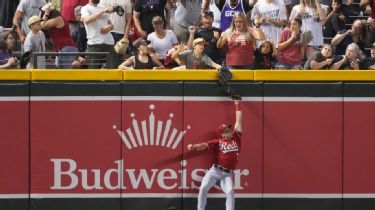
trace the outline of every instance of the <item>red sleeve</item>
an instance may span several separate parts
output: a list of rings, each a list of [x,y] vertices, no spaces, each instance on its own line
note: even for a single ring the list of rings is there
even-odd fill
[[[215,139],[208,141],[202,144],[205,144],[207,146],[207,150],[209,150],[217,147],[217,146],[219,142],[219,140],[218,139]]]
[[[282,43],[288,40],[288,39],[291,35],[290,31],[288,29],[284,29],[281,34],[280,37],[279,43]]]

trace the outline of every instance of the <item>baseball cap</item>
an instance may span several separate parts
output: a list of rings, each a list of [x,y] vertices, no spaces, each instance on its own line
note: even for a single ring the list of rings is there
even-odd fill
[[[205,44],[205,40],[202,38],[196,38],[193,42],[193,46],[194,46],[201,43]]]
[[[229,128],[229,129],[232,128],[232,125],[228,125],[223,123],[223,124],[220,125],[217,129],[217,134],[220,135],[223,133],[224,133],[225,130]]]
[[[371,49],[375,49],[375,42],[371,45]]]
[[[42,20],[37,16],[31,16],[28,20],[28,25],[30,26],[35,23],[39,22]]]
[[[202,16],[205,16],[203,17],[208,16],[214,17],[214,16],[213,12],[209,10],[205,10],[202,14]]]

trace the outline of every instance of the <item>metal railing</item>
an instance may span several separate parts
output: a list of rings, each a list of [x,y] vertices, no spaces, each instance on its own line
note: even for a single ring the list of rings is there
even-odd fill
[[[91,56],[101,56],[101,58],[100,59],[96,59],[92,60],[95,61],[89,64],[94,65],[100,67],[97,69],[106,69],[107,67],[107,62],[109,58],[110,53],[108,52],[33,52],[32,57],[33,68],[36,69],[43,67],[44,68],[51,69],[62,68],[58,66],[56,66],[56,59],[57,57],[60,61],[65,59],[63,58],[69,56],[73,56],[77,57],[80,56],[86,58],[86,59],[90,57]],[[70,65],[68,68],[72,67]]]

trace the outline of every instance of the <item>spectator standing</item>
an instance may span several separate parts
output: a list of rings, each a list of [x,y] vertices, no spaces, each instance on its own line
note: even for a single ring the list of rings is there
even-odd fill
[[[260,23],[260,28],[265,35],[265,39],[271,41],[275,44],[277,49],[279,39],[282,31],[282,28],[286,25],[287,21],[287,15],[285,6],[281,4],[278,0],[259,0],[254,6],[252,10],[251,16],[252,20],[261,19],[257,21]],[[259,47],[261,43],[260,41],[257,41],[257,47]]]
[[[218,28],[220,28],[221,16],[221,12],[217,6],[216,7],[215,0],[202,0],[202,11],[204,11],[208,10],[213,12],[213,24],[212,22],[213,27]],[[208,7],[207,6],[207,2],[209,2]]]
[[[51,4],[46,4],[42,9],[42,13],[44,12],[41,23],[42,30],[48,30],[54,45],[55,50],[59,52],[72,52],[70,53],[79,52],[72,38],[68,22],[62,17],[60,12],[54,8]],[[72,64],[76,57],[75,55],[59,55],[58,58],[58,67],[64,69],[71,68]]]
[[[350,30],[343,30],[338,32],[331,42],[332,46],[336,46],[335,53],[335,55],[344,55],[347,50],[346,50],[348,45],[352,43],[356,43],[360,48],[363,52],[365,50],[366,44],[366,29],[365,22],[361,20],[358,19],[354,21],[352,26]]]
[[[302,20],[298,18],[292,18],[289,23],[289,27],[284,29],[281,34],[280,40],[279,41],[277,58],[278,62],[276,64],[275,68],[284,70],[291,69],[302,69],[301,63],[301,59],[303,58],[306,43],[299,43],[302,25]]]
[[[186,69],[206,69],[213,68],[218,69],[222,67],[218,64],[214,62],[205,54],[204,55],[205,41],[203,38],[198,38],[193,41],[193,45],[194,49],[192,50],[185,50],[185,46],[182,44],[179,45],[177,50],[173,53],[172,58],[177,60],[176,61],[176,62],[181,64],[182,65],[186,65]]]
[[[347,5],[343,5],[341,0],[332,0],[331,6],[331,10],[324,22],[323,25],[324,25],[323,30],[323,35],[326,37],[334,37],[338,32],[343,30],[345,29],[345,25],[346,19],[349,15],[346,11],[345,6]]]
[[[42,30],[41,29],[41,19],[37,16],[33,16],[29,18],[28,23],[31,30],[30,31],[25,38],[24,47],[25,52],[34,52],[32,53],[39,52],[45,52],[46,48],[45,45],[46,39],[44,34]],[[41,56],[37,56],[37,64],[33,63],[32,64],[32,59],[31,61],[32,65],[27,68],[35,68],[44,69],[45,67],[45,58]]]
[[[77,47],[79,52],[85,52],[87,48],[87,37],[86,30],[84,24],[81,19],[81,10],[82,6],[77,6],[74,10],[74,12],[76,19],[78,23],[78,27],[72,34],[73,39]]]
[[[150,55],[148,48],[147,43],[144,39],[139,39],[134,45],[137,50],[137,54],[133,56],[130,57],[117,68],[122,69],[162,69],[164,68],[163,64],[159,61],[156,55]]]
[[[14,45],[14,38],[12,34],[10,33],[1,33],[0,38],[0,69],[11,69],[18,68],[18,63],[17,59],[13,56],[12,49]]]
[[[148,34],[149,34],[153,32],[152,19],[153,17],[158,16],[162,17],[166,24],[165,28],[169,26],[170,16],[170,10],[169,5],[166,0],[137,0],[134,4],[133,13],[133,17],[134,23],[138,31],[144,39],[145,38],[146,38]]]
[[[213,27],[214,14],[213,12],[209,10],[205,10],[202,14],[201,22],[201,26],[197,28],[194,26],[189,27],[189,35],[190,33],[189,39],[187,45],[189,49],[193,49],[193,43],[194,39],[201,38],[205,40],[206,45],[204,53],[208,55],[213,61],[217,63],[221,63],[220,54],[220,49],[217,48],[217,42],[220,37],[221,30],[219,28]]]
[[[264,40],[264,35],[262,31],[258,28],[254,28],[248,27],[246,14],[238,12],[233,16],[232,22],[230,26],[226,31],[221,34],[220,38],[217,43],[217,47],[221,48],[227,45],[226,64],[229,69],[253,69],[254,44],[254,40]]]
[[[23,44],[25,40],[27,34],[29,34],[30,30],[29,26],[28,21],[31,16],[35,16],[39,15],[39,9],[45,5],[46,4],[45,0],[21,0],[19,4],[18,5],[17,9],[13,18],[13,23],[16,27],[16,31],[21,42]]]
[[[319,0],[300,0],[300,4],[293,7],[292,11],[289,18],[299,17],[298,18],[302,19],[302,32],[311,31],[313,36],[313,38],[306,48],[306,57],[310,56],[320,49],[324,42],[323,37],[323,26],[322,22],[326,19],[326,14],[321,5]]]
[[[375,42],[371,45],[370,56],[370,57],[363,60],[364,61],[360,63],[360,69],[369,70],[375,70]]]
[[[87,4],[90,1],[88,0],[62,0],[61,3],[61,12],[63,17],[68,21],[70,28],[70,30],[71,32],[76,31],[79,25],[79,24],[76,18],[75,17],[74,9],[79,6],[83,6]]]
[[[188,27],[191,26],[197,26],[199,23],[199,19],[201,15],[201,12],[202,0],[179,0],[176,5],[177,5],[174,18],[175,20],[175,24],[173,27],[175,33],[179,41],[186,42],[188,41],[189,36]]]
[[[339,70],[359,70],[360,68],[360,64],[362,61],[364,57],[364,56],[361,50],[357,44],[356,43],[352,43],[348,45],[344,56],[340,56],[337,58],[337,62],[333,64],[332,69]]]
[[[155,31],[148,35],[147,39],[150,43],[149,47],[153,48],[156,52],[158,59],[163,63],[164,63],[167,53],[174,45],[178,44],[177,38],[173,31],[171,30],[167,30],[163,28],[164,23],[163,19],[159,16],[155,16],[152,20],[152,24]]]
[[[114,28],[110,20],[109,13],[114,12],[112,7],[105,8],[99,5],[98,6],[99,0],[90,0],[88,4],[82,7],[81,11],[82,19],[85,25],[87,35],[88,43],[86,52],[108,52],[109,54],[107,62],[107,68],[112,69],[117,68],[117,55],[114,49],[114,41],[113,37],[110,32]],[[101,64],[97,61],[101,59],[106,59],[106,56],[90,55],[88,58],[88,68],[100,68]]]
[[[19,0],[1,0],[0,9],[0,25],[4,27],[11,28],[13,24],[12,21],[13,23],[12,17],[13,19],[16,10],[19,3]]]
[[[214,0],[217,7],[221,12],[220,24],[220,28],[223,32],[224,31],[229,28],[232,22],[232,20],[234,16],[237,12],[243,13],[245,14],[251,10],[255,1],[253,0]],[[209,1],[202,7],[204,8],[208,8]]]
[[[324,44],[322,47],[321,51],[317,52],[313,55],[310,57],[309,57],[304,66],[305,71],[306,70],[311,70],[309,69],[316,70],[326,70],[331,69],[331,67],[333,64],[334,59],[333,58],[333,50],[331,45],[329,44]]]
[[[113,29],[111,32],[114,38],[115,42],[116,42],[124,38],[128,39],[129,31],[132,15],[132,6],[130,2],[130,0],[100,0],[100,4],[98,4],[104,7],[114,7],[118,6],[122,8],[124,12],[124,14],[122,14],[118,12],[114,12],[110,14],[110,19],[113,25]]]

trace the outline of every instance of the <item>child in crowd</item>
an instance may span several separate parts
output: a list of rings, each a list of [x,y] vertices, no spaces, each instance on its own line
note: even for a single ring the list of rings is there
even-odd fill
[[[305,52],[305,48],[307,43],[299,43],[301,31],[302,24],[302,20],[298,18],[292,18],[290,21],[289,26],[283,30],[279,42],[278,49],[278,53],[277,57],[278,61],[276,65],[276,69],[286,70],[289,69],[293,69],[295,70],[302,69],[301,60],[304,56]]]
[[[265,41],[256,49],[255,54],[254,65],[254,69],[259,69],[268,70],[273,69],[276,55],[276,50],[273,43],[270,41]]]
[[[193,50],[186,50],[185,51],[186,47],[183,43],[179,44],[177,50],[172,54],[172,58],[176,60],[176,62],[186,66],[186,69],[206,69],[213,68],[218,69],[222,66],[212,61],[212,59],[207,56],[204,52],[205,44],[205,40],[202,38],[198,38],[193,41]]]
[[[29,26],[31,30],[27,35],[25,41],[24,48],[25,52],[27,52],[32,51],[33,53],[38,52],[45,52],[46,48],[45,46],[46,40],[45,36],[42,30],[41,29],[41,19],[37,16],[33,16],[29,18],[28,23]],[[45,60],[44,56],[38,56],[37,59],[37,64],[33,64],[28,66],[27,68],[34,68],[36,67],[40,69],[44,69],[45,67]],[[31,64],[33,59],[31,59]]]
[[[333,50],[331,45],[329,44],[324,44],[321,49],[321,50],[317,52],[310,57],[309,57],[304,66],[305,71],[306,70],[311,70],[309,69],[316,70],[326,70],[331,69],[331,67],[333,64],[334,59],[333,58]]]

